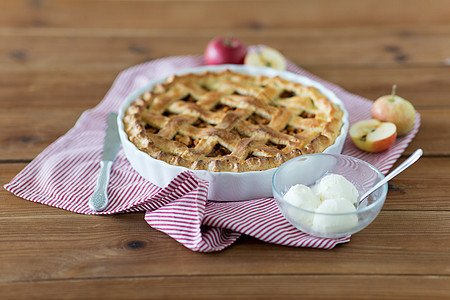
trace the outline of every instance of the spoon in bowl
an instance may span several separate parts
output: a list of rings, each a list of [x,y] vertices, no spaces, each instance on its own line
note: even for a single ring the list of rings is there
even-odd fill
[[[394,177],[403,171],[417,161],[422,155],[423,154],[423,150],[419,148],[409,157],[401,164],[395,169],[387,175],[384,179],[380,181],[376,184],[364,194],[361,197],[357,203],[357,207],[358,206],[373,192],[379,188]]]

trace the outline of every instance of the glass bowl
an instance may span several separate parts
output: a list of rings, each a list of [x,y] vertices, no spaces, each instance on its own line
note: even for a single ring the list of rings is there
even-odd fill
[[[293,225],[302,231],[311,235],[327,238],[340,238],[356,233],[368,226],[378,215],[384,203],[387,193],[388,187],[387,183],[368,196],[353,212],[337,213],[323,213],[305,209],[293,205],[285,200],[284,196],[293,185],[302,184],[312,188],[321,178],[329,174],[338,174],[343,176],[355,186],[359,194],[358,199],[367,191],[385,176],[376,168],[368,163],[353,157],[337,154],[322,154],[305,155],[289,160],[278,168],[272,177],[272,192],[280,210],[285,218]]]

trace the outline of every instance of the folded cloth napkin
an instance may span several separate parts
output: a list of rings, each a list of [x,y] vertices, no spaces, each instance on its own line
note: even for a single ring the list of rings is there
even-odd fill
[[[122,149],[119,153],[112,167],[108,195],[110,203],[105,211],[98,213],[91,211],[88,206],[88,199],[94,191],[100,168],[99,163],[101,159],[106,128],[107,115],[111,112],[117,112],[125,97],[133,91],[152,80],[167,76],[184,68],[204,65],[203,56],[181,56],[158,59],[135,66],[121,72],[104,98],[95,108],[85,111],[76,123],[74,127],[48,147],[6,185],[5,189],[24,199],[84,214],[109,214],[145,211],[145,220],[150,226],[167,234],[193,251],[206,252],[219,251],[230,245],[243,234],[251,236],[266,242],[292,246],[331,249],[340,243],[348,242],[350,237],[331,239],[314,237],[301,232],[285,220],[273,199],[269,198],[232,202],[213,202],[206,199],[208,183],[198,178],[190,170],[180,174],[167,187],[161,188],[142,178],[129,164]],[[357,149],[347,137],[342,153],[365,160],[386,174],[415,135],[420,125],[420,115],[418,114],[413,130],[404,137],[399,138],[391,148],[380,154],[365,153]],[[349,113],[350,123],[370,117],[371,101],[350,93],[303,70],[292,63],[288,61],[288,71],[302,75],[321,83],[336,94],[344,103]]]

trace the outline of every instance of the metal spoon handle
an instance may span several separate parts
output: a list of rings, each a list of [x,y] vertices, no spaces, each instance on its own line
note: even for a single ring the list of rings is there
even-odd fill
[[[376,184],[363,195],[360,199],[359,203],[360,203],[372,193],[394,177],[403,171],[418,160],[422,155],[423,154],[423,150],[422,149],[418,149],[401,164],[395,169],[387,175],[384,179],[380,181]]]

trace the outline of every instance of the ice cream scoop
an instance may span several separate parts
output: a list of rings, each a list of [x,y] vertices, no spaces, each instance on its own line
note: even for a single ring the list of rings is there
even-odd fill
[[[352,228],[357,225],[358,221],[358,216],[354,213],[356,210],[355,206],[346,199],[342,198],[334,198],[323,201],[315,211],[312,225],[312,229],[318,232],[331,233],[339,232],[348,230]]]
[[[312,189],[305,185],[301,184],[293,185],[284,196],[284,200],[290,204],[296,207],[312,212],[319,206],[321,202],[319,197],[312,191]],[[302,222],[307,224],[312,225],[313,217],[313,213],[297,213],[297,218]]]
[[[300,223],[306,224],[316,230],[320,232],[332,233],[351,228],[358,222],[358,218],[355,214],[341,215],[341,213],[354,213],[356,209],[354,204],[357,202],[359,193],[355,186],[343,176],[338,174],[328,174],[320,179],[318,183],[311,188],[302,184],[297,184],[291,187],[284,196],[285,201],[294,206],[307,211],[308,212],[297,211],[295,217],[293,212],[291,217],[296,219]],[[332,214],[339,214],[338,216]]]
[[[305,185],[301,184],[293,185],[284,196],[285,200],[292,205],[306,210],[313,211],[318,207],[320,203],[320,199],[312,190],[312,189]]]
[[[320,198],[322,201],[330,199],[342,198],[348,200],[351,204],[355,204],[358,200],[359,193],[355,186],[348,180],[344,176],[337,174],[329,174],[320,179],[317,185],[313,188],[315,192]]]

